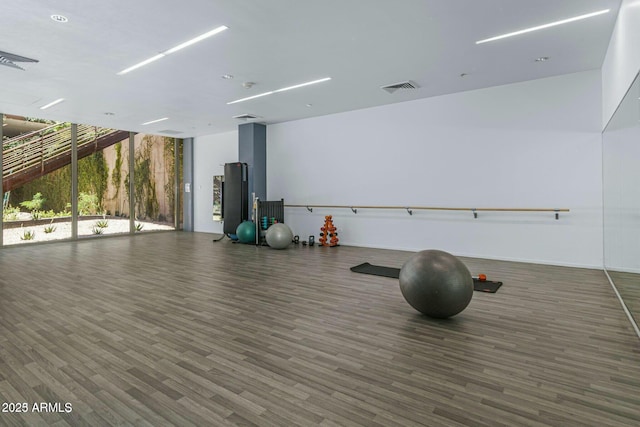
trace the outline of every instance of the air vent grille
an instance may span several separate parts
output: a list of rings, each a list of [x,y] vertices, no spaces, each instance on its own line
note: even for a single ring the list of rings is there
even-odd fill
[[[183,133],[182,131],[173,130],[169,129],[165,129],[167,130],[161,130],[157,132],[159,133],[173,135],[177,135]]]
[[[17,69],[24,70],[24,68],[16,63],[18,62],[27,63],[36,63],[40,61],[33,59],[10,53],[6,52],[0,51],[0,65],[2,65]]]
[[[416,83],[412,81],[408,80],[409,81],[405,81],[389,85],[383,86],[380,88],[391,94],[392,93],[396,92],[398,90],[409,90],[418,89],[419,85]]]
[[[233,118],[241,120],[251,120],[260,118],[260,116],[258,116],[251,114],[241,114],[239,115],[233,116]]]

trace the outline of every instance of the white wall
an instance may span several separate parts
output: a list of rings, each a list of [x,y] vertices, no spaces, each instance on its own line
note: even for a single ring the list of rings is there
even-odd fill
[[[603,101],[602,122],[604,127],[611,117],[633,81],[640,68],[640,0],[623,0],[615,27],[605,59],[602,68],[602,85]]]
[[[194,231],[200,232],[223,233],[222,222],[212,220],[213,208],[213,175],[224,175],[224,163],[238,162],[238,131],[224,133],[194,138],[194,181],[193,185],[194,205]]]
[[[267,129],[267,193],[270,200],[284,198],[286,204],[389,205],[485,207],[528,207],[571,208],[557,222],[551,213],[480,213],[476,220],[470,212],[443,212],[417,211],[411,216],[402,211],[362,211],[355,215],[348,210],[317,209],[309,214],[305,209],[287,208],[284,220],[305,240],[311,233],[317,236],[325,214],[333,214],[342,244],[413,250],[436,248],[446,250],[458,255],[567,265],[602,267],[601,82],[599,70],[545,79],[272,125]]]

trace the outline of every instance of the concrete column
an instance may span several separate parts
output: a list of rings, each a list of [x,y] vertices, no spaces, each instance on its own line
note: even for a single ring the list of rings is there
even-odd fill
[[[266,125],[255,123],[247,123],[239,125],[239,162],[248,164],[248,192],[249,202],[248,206],[252,209],[252,194],[263,200],[267,200],[266,179]]]
[[[194,232],[194,202],[193,198],[194,160],[194,138],[185,138],[183,141],[183,181],[184,185],[183,212],[183,230]]]

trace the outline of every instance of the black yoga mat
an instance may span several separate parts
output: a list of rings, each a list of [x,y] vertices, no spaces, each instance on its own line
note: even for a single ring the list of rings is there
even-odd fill
[[[384,277],[395,278],[395,279],[399,278],[400,269],[396,268],[373,265],[369,263],[364,263],[350,268],[351,271],[358,273],[375,275]],[[495,293],[502,284],[502,282],[490,281],[481,281],[475,278],[474,279],[474,290],[491,293]]]

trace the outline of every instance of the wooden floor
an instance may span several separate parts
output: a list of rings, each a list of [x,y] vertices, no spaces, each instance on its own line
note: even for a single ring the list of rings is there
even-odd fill
[[[608,272],[626,306],[637,324],[640,324],[640,274],[624,272],[614,271],[609,270]]]
[[[469,259],[463,259],[473,274],[483,273],[505,283],[497,294],[475,292],[469,308],[450,320],[433,320],[418,314],[405,302],[394,279],[351,273],[348,267],[365,262],[399,268],[410,253],[347,247],[328,248],[299,246],[282,251],[225,242],[213,243],[209,234],[173,232],[9,248],[0,251],[0,401],[10,410],[8,403],[28,403],[27,413],[0,413],[0,425],[39,426],[91,425],[182,426],[258,425],[263,426],[454,426],[459,425],[522,426],[640,426],[640,344],[602,271]],[[32,410],[42,402],[53,404],[46,413]],[[63,412],[68,402],[72,412]]]

